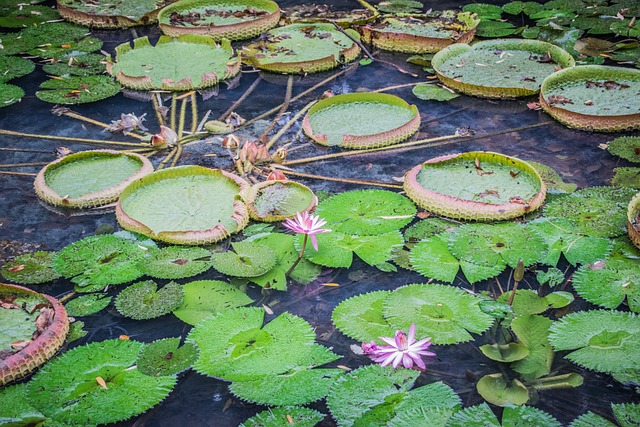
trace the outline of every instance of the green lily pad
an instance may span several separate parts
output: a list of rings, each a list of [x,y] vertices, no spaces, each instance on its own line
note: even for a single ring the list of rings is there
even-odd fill
[[[94,102],[108,98],[119,93],[121,86],[111,78],[106,76],[72,76],[67,78],[47,80],[40,85],[41,90],[36,92],[36,96],[43,101],[58,104],[63,104],[67,105]]]
[[[242,54],[242,61],[247,64],[268,71],[301,74],[322,71],[334,68],[340,64],[353,61],[360,52],[360,48],[346,35],[339,31],[331,24],[315,24],[294,24],[273,29],[267,32],[263,40],[244,47]],[[346,32],[352,37],[359,39],[358,33],[348,28]]]
[[[483,19],[478,25],[476,29],[476,35],[480,37],[492,38],[503,37],[515,34],[517,32],[517,28],[512,23],[504,21],[495,20]]]
[[[181,320],[191,325],[195,325],[207,317],[222,311],[226,309],[238,307],[251,303],[252,299],[236,287],[225,282],[214,280],[204,280],[187,283],[183,286],[184,292],[184,298],[182,304],[172,312]]]
[[[611,422],[603,417],[592,412],[588,412],[581,415],[577,418],[572,421],[569,427],[617,427],[617,425]]]
[[[483,377],[478,380],[476,387],[479,394],[488,402],[495,405],[503,407],[514,405],[523,405],[529,401],[529,392],[526,386],[516,379],[509,381],[501,374],[491,374]]]
[[[422,100],[448,101],[456,98],[460,96],[458,94],[442,87],[432,84],[418,84],[412,89],[412,93],[417,97]]]
[[[160,249],[150,250],[147,257],[138,264],[138,268],[145,274],[155,278],[168,279],[179,279],[194,276],[203,272],[209,269],[211,265],[210,260],[211,253],[206,249],[198,247],[187,247],[170,246]]]
[[[518,289],[514,298],[512,306],[514,313],[518,316],[543,313],[548,309],[549,303],[542,297],[538,296],[537,292],[529,289]],[[512,291],[507,291],[500,295],[497,300],[502,303],[507,303],[512,294]]]
[[[184,291],[179,283],[170,282],[158,290],[155,282],[151,280],[136,283],[126,288],[116,297],[115,304],[116,308],[123,316],[138,320],[143,320],[155,318],[171,312],[177,308],[182,304],[184,296]]]
[[[529,355],[529,349],[521,343],[512,342],[507,344],[486,344],[479,347],[483,354],[492,360],[508,363],[523,359]]]
[[[153,23],[157,21],[156,17],[158,10],[171,3],[171,1],[165,0],[141,0],[133,2],[125,0],[112,0],[108,3],[90,3],[80,0],[58,0],[57,4],[61,15],[66,19],[79,24],[96,28],[122,28]]]
[[[4,70],[0,76],[0,83],[4,83],[10,80],[30,74],[35,68],[35,64],[31,61],[22,57],[0,55],[0,69]]]
[[[410,253],[410,261],[413,268],[422,275],[433,279],[449,283],[453,283],[460,268],[460,261],[449,252],[448,243],[451,233],[446,232],[431,237],[416,244],[412,249]],[[500,271],[505,267],[503,266]]]
[[[552,325],[553,321],[542,316],[530,315],[523,315],[515,318],[512,322],[511,326],[512,330],[518,338],[519,342],[529,350],[529,354],[525,358],[514,362],[510,365],[513,370],[521,374],[524,381],[530,381],[550,373],[554,355],[553,349],[549,342],[549,329]]]
[[[363,294],[361,294],[344,300],[337,305],[332,314],[332,321],[337,328],[343,333],[353,339],[363,342],[368,342],[377,340],[381,336],[394,336],[396,330],[390,326],[383,316],[383,301],[390,295],[390,291],[377,291]]]
[[[526,15],[530,15],[542,10],[543,6],[537,2],[529,1],[512,1],[507,3],[502,6],[502,10],[507,14],[516,15],[523,13]]]
[[[611,181],[611,184],[616,187],[625,187],[629,188],[640,189],[640,168],[636,167],[619,167],[619,168],[613,168],[614,176]]]
[[[575,191],[578,185],[571,183],[565,183],[560,175],[555,170],[548,166],[538,162],[531,161],[529,160],[528,162],[538,173],[541,177],[547,188],[547,193],[571,193]]]
[[[393,0],[389,1],[381,2],[377,5],[377,9],[381,12],[394,14],[405,13],[411,13],[415,14],[420,12],[424,5],[422,2],[413,0]]]
[[[306,211],[312,211],[317,204],[317,199],[312,190],[305,186],[294,181],[274,181],[268,180],[254,185],[248,190],[241,195],[248,207],[251,218],[258,221],[271,222],[282,221],[288,218],[292,218],[296,213]]]
[[[572,284],[577,293],[585,299],[593,304],[612,309],[617,308],[626,299],[630,310],[636,313],[640,312],[640,273],[637,260],[632,260],[625,262],[606,259],[603,266],[585,265],[578,269],[573,276]]]
[[[271,269],[276,265],[277,259],[276,255],[269,247],[251,242],[236,242],[232,244],[233,251],[219,252],[211,254],[211,262],[216,270],[224,274],[236,277],[254,277],[262,275]]]
[[[404,233],[405,245],[410,248],[416,243],[422,240],[425,240],[443,232],[450,232],[460,226],[460,223],[436,217],[430,217],[417,222],[405,229]]]
[[[618,156],[635,163],[640,163],[640,153],[638,149],[640,146],[640,136],[622,136],[614,139],[608,142],[607,147],[608,151],[612,154]]]
[[[17,86],[9,84],[0,83],[0,108],[8,106],[20,101],[25,94],[24,90]]]
[[[624,427],[631,427],[638,424],[640,421],[640,405],[636,403],[624,403],[620,404],[612,404],[611,407],[617,421]]]
[[[567,196],[552,200],[544,207],[544,215],[548,217],[563,217],[573,222],[576,230],[585,235],[605,238],[619,236],[625,233],[626,227],[626,212],[629,201],[635,193],[634,189],[606,187],[589,187],[575,192]]]
[[[43,367],[31,380],[27,385],[27,398],[30,404],[48,418],[59,424],[79,424],[88,425],[106,424],[128,419],[147,410],[162,401],[172,390],[176,382],[175,376],[146,376],[135,368],[136,359],[145,344],[139,342],[122,340],[107,340],[75,348],[54,359]],[[97,377],[104,381],[106,388],[100,386]]]
[[[162,35],[154,47],[146,36],[133,40],[133,46],[127,42],[116,47],[115,63],[111,58],[107,56],[107,71],[126,87],[134,89],[145,90],[159,89],[175,91],[189,90],[197,88],[203,88],[215,85],[220,81],[228,79],[234,76],[240,71],[240,61],[235,57],[229,41],[225,40],[219,46],[209,36],[190,34],[174,38]]]
[[[137,367],[140,372],[149,376],[171,376],[182,372],[190,368],[193,363],[197,360],[199,352],[197,347],[192,343],[185,343],[180,347],[180,338],[166,338],[150,343],[144,347],[138,356],[137,361]]]
[[[84,328],[85,324],[81,321],[77,320],[69,325],[69,332],[66,339],[66,343],[70,343],[75,341],[87,335],[88,333]]]
[[[407,198],[397,193],[385,190],[358,190],[341,193],[330,197],[319,204],[316,214],[327,221],[326,227],[338,232],[361,235],[377,235],[401,229],[413,219],[416,213],[415,205]]]
[[[551,267],[545,271],[540,270],[536,271],[536,278],[541,285],[547,284],[551,287],[557,286],[565,281],[565,276],[564,272],[555,267]]]
[[[105,55],[90,53],[74,54],[72,53],[58,58],[58,62],[51,62],[43,65],[43,71],[48,74],[64,77],[71,76],[85,76],[102,74],[106,71],[105,59]]]
[[[69,278],[80,287],[86,287],[90,285],[103,286],[125,283],[136,279],[143,274],[137,268],[138,263],[146,253],[145,249],[140,248],[135,242],[111,235],[91,236],[73,243],[56,253],[52,262],[53,268],[64,277]]]
[[[0,52],[5,55],[14,55],[27,52],[41,45],[48,44],[54,47],[59,47],[63,45],[74,45],[86,35],[88,31],[86,27],[65,23],[56,22],[26,28],[16,33],[10,33],[2,34],[1,38],[3,47]]]
[[[61,275],[52,268],[52,261],[56,253],[54,252],[38,251],[34,253],[21,255],[13,260],[2,265],[0,271],[3,277],[12,282],[20,284],[40,284],[55,280]]]
[[[473,4],[467,4],[463,6],[463,11],[475,13],[482,17],[492,15],[501,15],[503,9],[499,6],[483,3],[475,3]]]
[[[556,351],[569,350],[574,350],[564,357],[583,367],[597,371],[610,373],[616,378],[624,382],[631,381],[637,383],[640,379],[640,360],[635,356],[640,349],[640,319],[632,313],[625,312],[598,310],[592,310],[569,314],[551,325],[549,339]]]
[[[278,427],[287,426],[293,419],[293,425],[301,427],[313,427],[325,417],[325,415],[315,410],[304,407],[285,407],[283,408],[271,408],[257,414],[241,423],[239,427]]]
[[[16,427],[21,426],[30,426],[39,425],[47,419],[42,413],[38,411],[29,404],[26,397],[26,383],[21,383],[0,389],[0,401],[4,402],[0,409],[0,423],[7,427],[12,426]]]
[[[99,294],[87,294],[85,295],[81,295],[71,300],[64,305],[68,315],[74,317],[87,316],[98,312],[105,308],[110,304],[112,297]]]
[[[468,341],[473,339],[469,332],[481,334],[493,324],[493,318],[481,311],[478,305],[481,300],[455,287],[435,284],[412,284],[397,289],[383,300],[383,316],[395,330],[408,330],[411,324],[415,322],[419,337],[431,337],[431,341],[435,344],[450,344]]]
[[[73,53],[90,53],[101,49],[103,43],[101,39],[89,36],[84,36],[84,37],[60,44],[46,43],[44,45],[40,45],[28,51],[28,54],[45,59],[56,59],[67,56]]]
[[[549,414],[539,409],[528,406],[508,406],[504,408],[502,415],[502,420],[501,424],[487,403],[482,404],[465,408],[455,413],[451,418],[448,426],[455,427],[514,427],[521,426],[523,422],[540,427],[561,427],[561,424],[553,417]]]
[[[59,19],[60,16],[57,11],[53,8],[45,6],[33,5],[23,5],[19,8],[17,8],[6,14],[2,13],[0,17],[0,27],[11,28],[20,28],[34,26],[43,23],[47,21]]]

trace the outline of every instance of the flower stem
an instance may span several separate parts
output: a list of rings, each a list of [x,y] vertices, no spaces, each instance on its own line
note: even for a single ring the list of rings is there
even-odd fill
[[[289,269],[286,273],[287,278],[288,277],[296,267],[302,259],[304,254],[308,238],[308,234],[305,234],[304,237],[301,250],[299,256],[292,266]]]

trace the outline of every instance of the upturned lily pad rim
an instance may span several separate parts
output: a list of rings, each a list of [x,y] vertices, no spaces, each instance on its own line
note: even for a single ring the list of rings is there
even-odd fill
[[[240,194],[242,198],[245,202],[251,219],[266,222],[276,222],[283,221],[288,218],[293,218],[297,212],[292,212],[288,214],[283,214],[261,215],[255,207],[255,201],[262,196],[258,193],[265,188],[276,185],[282,185],[290,187],[297,187],[300,191],[305,191],[311,194],[311,201],[305,208],[298,211],[299,212],[311,212],[317,207],[318,199],[310,188],[298,182],[286,180],[270,180],[255,184]]]
[[[563,68],[574,67],[576,62],[571,55],[563,49],[553,44],[537,40],[525,39],[495,39],[478,42],[471,45],[461,43],[457,43],[447,47],[434,55],[431,63],[440,81],[447,86],[465,94],[489,98],[495,98],[499,99],[521,97],[537,94],[539,91],[516,86],[510,87],[493,87],[467,83],[446,76],[440,67],[451,58],[465,54],[475,50],[514,50],[527,51],[535,54],[548,55]]]
[[[163,33],[170,36],[175,37],[185,34],[201,34],[211,36],[217,41],[224,39],[237,40],[251,38],[276,26],[280,19],[281,11],[277,3],[271,0],[182,0],[164,7],[158,14],[158,23]],[[267,15],[246,21],[224,25],[190,26],[184,27],[176,26],[169,24],[169,18],[172,13],[178,13],[188,11],[194,8],[204,6],[215,6],[218,5],[243,5],[267,11]]]
[[[613,66],[593,65],[583,65],[562,70],[548,76],[542,83],[539,98],[542,109],[558,121],[567,126],[583,130],[610,132],[628,130],[635,130],[640,129],[640,113],[621,115],[608,115],[586,114],[574,112],[557,105],[550,105],[545,96],[557,86],[571,82],[599,80],[611,80],[617,78],[624,78],[640,82],[640,70]]]
[[[95,28],[110,29],[126,28],[135,26],[152,24],[156,22],[158,13],[164,4],[170,3],[176,0],[170,0],[158,1],[155,3],[160,3],[155,9],[150,11],[138,19],[134,19],[128,16],[116,14],[98,14],[81,11],[67,5],[62,0],[56,0],[56,7],[59,13],[65,20],[81,25]]]
[[[627,225],[628,234],[630,238],[634,245],[640,249],[640,224],[637,219],[640,218],[640,192],[638,192],[631,200],[628,206],[627,217],[628,220]]]
[[[221,224],[205,230],[163,231],[157,234],[148,226],[128,215],[122,207],[123,200],[135,193],[141,187],[161,181],[196,175],[204,175],[231,180],[238,186],[238,194],[250,185],[243,179],[235,175],[220,169],[211,169],[200,166],[186,165],[157,171],[133,182],[123,190],[116,205],[116,218],[121,226],[125,229],[142,234],[153,239],[175,244],[204,244],[216,242],[230,236],[230,234],[241,230],[247,225],[249,218],[246,206],[240,199],[239,194],[233,202],[234,212],[232,217],[237,223],[236,229],[228,230]]]
[[[54,310],[53,322],[34,340],[27,347],[0,361],[0,387],[18,379],[25,377],[55,355],[62,346],[69,330],[69,320],[64,306],[56,299],[48,295],[39,293],[22,286],[5,284],[0,284],[0,296],[20,294],[39,298],[44,302],[48,302]]]
[[[328,146],[330,145],[326,134],[314,133],[309,117],[323,109],[332,107],[336,105],[346,105],[353,103],[385,104],[406,109],[413,113],[413,117],[403,125],[394,129],[376,134],[364,135],[356,135],[344,134],[342,142],[338,146],[343,148],[356,149],[363,149],[386,146],[396,143],[413,135],[420,128],[420,114],[415,104],[410,104],[398,96],[383,93],[367,92],[363,93],[353,93],[337,95],[321,100],[311,107],[305,116],[302,123],[302,128],[306,135],[321,145]]]
[[[436,157],[414,167],[405,174],[404,181],[404,189],[408,197],[421,207],[432,212],[446,217],[468,219],[479,221],[485,221],[510,219],[522,216],[539,208],[543,203],[546,197],[546,185],[535,169],[524,160],[494,152],[473,152],[457,153]],[[510,164],[518,167],[521,171],[535,178],[540,183],[540,190],[529,200],[525,200],[525,204],[511,202],[502,204],[492,204],[463,199],[436,192],[422,187],[417,179],[419,172],[426,166],[449,162],[460,159],[468,159],[472,161],[476,158],[485,163],[497,162],[503,164]]]
[[[145,157],[136,153],[118,151],[114,150],[89,150],[81,152],[75,153],[56,160],[44,166],[38,173],[34,182],[35,192],[40,198],[48,203],[59,206],[81,208],[100,206],[116,201],[122,191],[132,182],[153,172],[153,164]],[[92,158],[99,157],[119,157],[124,156],[138,160],[141,165],[138,171],[116,185],[98,192],[88,193],[82,196],[75,198],[70,198],[59,194],[53,189],[47,185],[46,178],[47,173],[65,166],[76,161],[85,161]]]

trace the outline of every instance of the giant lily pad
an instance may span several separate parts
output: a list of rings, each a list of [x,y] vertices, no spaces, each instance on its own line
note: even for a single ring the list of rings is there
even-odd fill
[[[421,16],[393,17],[383,19],[379,22],[362,27],[364,40],[371,43],[376,47],[387,50],[409,53],[431,53],[436,52],[454,43],[469,43],[473,38],[479,21],[474,14],[467,12],[457,12],[450,9]]]
[[[134,182],[123,191],[116,207],[116,217],[123,228],[166,242],[182,244],[202,244],[218,241],[244,228],[248,221],[247,209],[244,203],[238,199],[238,193],[249,185],[244,180],[232,174],[216,169],[209,169],[197,166],[181,166],[156,172]]]
[[[628,206],[627,215],[627,226],[628,234],[634,245],[640,248],[640,192],[633,197]]]
[[[162,401],[170,393],[176,382],[175,376],[148,376],[141,373],[135,366],[138,355],[145,345],[139,342],[123,340],[108,340],[90,344],[70,350],[47,365],[28,383],[27,390],[28,401],[46,416],[59,424],[88,425],[106,424],[127,419],[143,412]]]
[[[352,62],[358,55],[361,49],[348,36],[337,30],[330,24],[293,24],[268,31],[263,39],[244,48],[242,54],[242,61],[247,64],[267,71],[302,74],[327,70],[337,67],[341,63]],[[346,32],[352,37],[359,39],[358,33],[348,28]]]
[[[208,87],[235,76],[240,71],[240,61],[233,56],[233,50],[228,40],[222,41],[219,46],[208,36],[191,34],[174,38],[162,36],[153,47],[147,37],[135,39],[132,47],[130,43],[125,43],[116,47],[115,63],[111,58],[107,56],[107,71],[126,87],[134,89],[146,90],[159,89],[177,91]]]
[[[447,217],[481,221],[502,220],[521,216],[540,207],[546,197],[546,186],[534,168],[522,160],[496,153],[486,152],[467,152],[467,153],[447,155],[431,159],[413,168],[405,175],[404,186],[406,193],[416,204],[430,211]]]
[[[298,212],[311,211],[317,206],[317,199],[312,190],[305,186],[293,181],[279,181],[273,180],[259,183],[251,187],[246,191],[241,194],[248,208],[250,217],[255,220],[267,222],[271,222],[282,221],[293,216]]]
[[[36,92],[36,96],[43,101],[58,104],[63,104],[67,105],[94,102],[111,97],[119,93],[121,88],[120,84],[108,76],[96,75],[88,76],[72,76],[64,78],[47,80],[40,85],[41,90]]]
[[[640,70],[635,69],[606,66],[590,65],[563,70],[547,78],[542,85],[540,95],[540,104],[545,111],[557,120],[570,127],[584,130],[607,131],[616,131],[640,129],[640,104],[636,101],[640,90]]]
[[[0,308],[0,322],[3,326],[0,335],[0,387],[27,375],[49,360],[60,348],[63,344],[69,329],[69,323],[65,309],[55,298],[20,286],[0,284],[0,300],[3,304]]]
[[[571,55],[562,49],[552,44],[535,40],[505,39],[482,41],[471,46],[464,44],[454,44],[437,53],[432,60],[432,65],[441,81],[446,85],[466,94],[491,98],[509,98],[533,95],[538,92],[544,79],[555,71],[555,67],[573,67],[575,63]]]
[[[223,39],[238,40],[252,38],[276,26],[280,18],[280,9],[275,1],[267,0],[184,0],[173,4],[163,9],[158,16],[160,27],[165,34],[175,37],[185,34],[202,34],[212,36],[217,42]]]
[[[361,149],[379,147],[395,144],[413,135],[418,129],[420,125],[420,117],[416,105],[410,105],[400,98],[393,95],[377,93],[354,93],[334,96],[320,101],[311,108],[303,120],[303,129],[308,136],[320,144],[328,146],[336,145],[344,148]]]
[[[109,150],[97,150],[76,153],[58,159],[42,168],[38,174],[34,183],[35,190],[39,197],[49,203],[60,206],[85,208],[103,205],[116,201],[123,189],[130,183],[139,178],[153,172],[153,167],[151,163],[146,157],[133,153],[126,153]]]
[[[138,1],[118,0],[112,0],[108,2],[88,2],[80,0],[57,0],[57,6],[58,10],[63,17],[69,21],[96,28],[122,28],[140,25],[145,25],[154,23],[159,10],[166,5],[171,3],[176,0],[142,0]]]

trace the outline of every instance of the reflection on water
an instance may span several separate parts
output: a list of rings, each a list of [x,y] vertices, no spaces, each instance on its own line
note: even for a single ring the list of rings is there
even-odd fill
[[[570,130],[555,122],[543,112],[528,110],[526,103],[532,100],[492,101],[463,96],[446,103],[419,100],[412,95],[410,87],[389,91],[418,106],[423,124],[415,139],[450,135],[460,128],[469,127],[476,132],[476,138],[429,148],[418,148],[392,154],[373,153],[295,166],[296,171],[327,176],[392,182],[413,166],[429,158],[458,151],[487,150],[544,163],[556,169],[565,180],[581,187],[608,184],[614,167],[628,164],[597,147],[613,136]],[[290,292],[273,294],[269,302],[275,313],[269,319],[286,310],[303,317],[315,327],[319,342],[344,357],[334,364],[356,367],[367,362],[365,357],[354,355],[349,346],[355,343],[334,329],[330,320],[331,311],[341,301],[351,296],[380,289],[393,289],[404,284],[425,282],[423,276],[403,270],[394,274],[382,272],[357,261],[350,270],[325,271],[321,281],[341,283],[339,288],[312,284],[306,287],[292,286]],[[14,240],[45,245],[48,249],[57,250],[74,241],[92,234],[102,223],[118,227],[111,208],[89,212],[62,211],[39,202],[32,189],[33,177],[0,175],[3,196],[0,202],[0,240]],[[173,426],[233,426],[265,408],[239,401],[228,392],[226,383],[188,371],[165,402],[139,417],[136,425]],[[111,135],[92,125],[65,117],[55,117],[50,112],[51,106],[34,97],[35,90],[46,77],[40,69],[30,75],[11,82],[26,89],[26,96],[20,103],[0,110],[0,128],[30,133],[112,140],[127,140],[121,135]],[[579,372],[586,376],[585,385],[576,390],[545,391],[536,406],[553,414],[564,424],[589,410],[611,418],[609,403],[639,401],[637,394],[605,375],[585,372],[558,356],[553,369],[564,372]],[[483,402],[475,390],[475,381],[484,375],[499,371],[498,366],[479,352],[477,346],[484,343],[486,337],[479,337],[476,343],[434,347],[438,355],[427,373],[421,376],[418,385],[441,380],[453,387],[467,406]],[[371,90],[423,80],[426,76],[420,67],[406,63],[407,54],[382,53],[380,57],[420,76],[415,78],[383,63],[358,67],[292,104],[291,112],[281,119],[281,123],[327,89],[342,93]],[[185,336],[190,328],[172,315],[149,321],[126,321],[111,307],[105,312],[83,319],[90,333],[78,343],[115,338],[122,334],[147,342],[169,336]],[[0,137],[0,148],[30,148],[30,152],[0,151],[3,164],[52,161],[54,148],[62,144],[76,151],[92,148],[86,145],[31,138],[4,136]],[[153,131],[157,125],[150,101],[132,99],[121,94],[101,102],[73,107],[78,113],[108,123],[119,118],[121,113],[147,114],[146,126]],[[236,110],[248,120],[283,102],[287,78],[266,75],[250,98]],[[211,118],[218,117],[249,88],[259,74],[247,71],[233,89],[222,84],[217,95],[199,102],[200,113],[211,110]],[[228,155],[215,141],[187,146],[181,163],[226,168],[230,166]],[[310,144],[296,124],[282,139],[293,141],[288,160],[339,151]],[[96,31],[105,42],[104,49],[112,53],[117,44],[145,35],[159,36],[157,28],[146,27],[120,31]],[[316,191],[339,192],[360,187],[344,183],[299,179]],[[293,95],[299,94],[331,73],[297,78]],[[59,282],[37,289],[58,296],[69,289],[69,283]],[[193,279],[225,279],[211,270]],[[37,167],[10,169],[15,171],[36,172]],[[538,124],[542,126],[511,132],[504,131]],[[263,125],[244,137],[258,137]],[[251,296],[260,299],[259,289],[251,288]],[[322,403],[310,405],[326,413]],[[357,6],[335,1],[341,7]],[[328,418],[321,425],[335,425]],[[282,6],[298,4],[287,0]],[[446,4],[438,3],[436,8],[446,8]],[[487,283],[474,288],[485,290]],[[469,289],[468,283],[455,283]],[[498,279],[506,283],[507,276]]]

